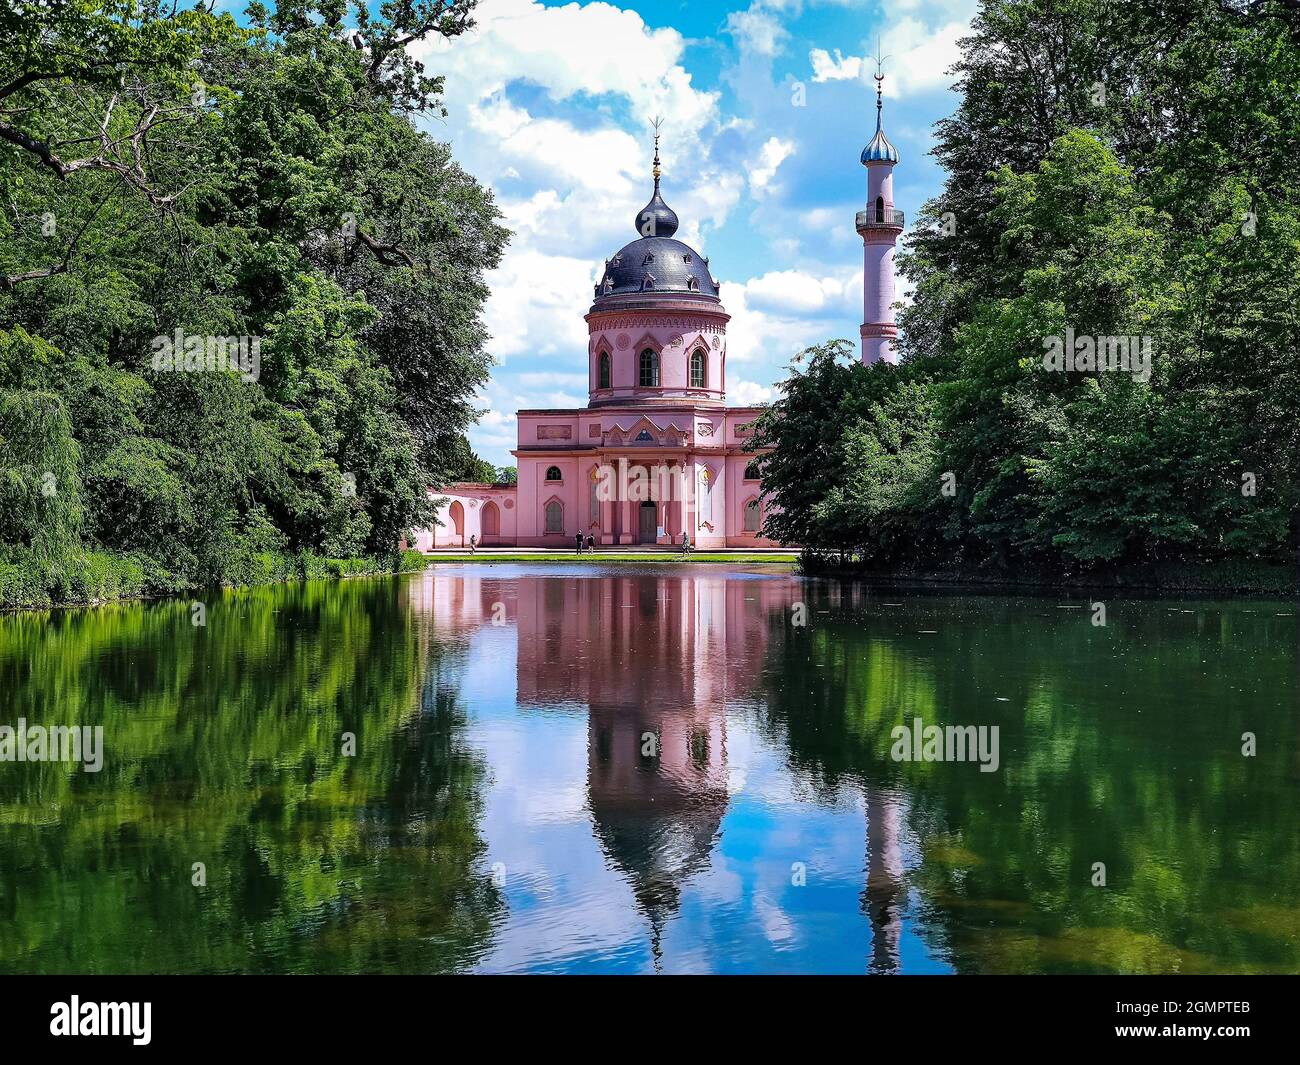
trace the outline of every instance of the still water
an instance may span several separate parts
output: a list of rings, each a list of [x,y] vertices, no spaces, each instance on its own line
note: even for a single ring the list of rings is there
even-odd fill
[[[66,763],[0,762],[0,972],[83,972],[1232,972],[1300,970],[1300,750],[1295,603],[1109,599],[1103,627],[1086,597],[1010,598],[925,593],[806,578],[776,568],[443,565],[412,577],[278,586],[209,595],[202,626],[185,600],[0,617],[0,725],[102,725],[105,763],[97,774]],[[922,724],[997,727],[999,765],[893,759],[894,727]]]

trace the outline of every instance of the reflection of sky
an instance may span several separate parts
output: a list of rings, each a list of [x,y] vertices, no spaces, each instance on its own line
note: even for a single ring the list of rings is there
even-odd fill
[[[515,686],[516,628],[481,627],[473,639],[460,692],[471,721],[466,740],[485,757],[490,773],[482,828],[487,847],[484,865],[505,864],[508,916],[495,933],[494,949],[480,962],[484,971],[645,972],[654,970],[650,927],[621,871],[610,866],[594,833],[587,797],[588,725],[586,709],[518,707]],[[836,805],[815,801],[793,780],[781,751],[753,727],[750,713],[739,704],[727,713],[727,760],[730,799],[707,864],[681,886],[681,906],[663,930],[661,967],[664,972],[864,972],[871,947],[871,931],[861,900],[865,876],[866,818],[860,797],[841,798]],[[908,908],[900,945],[903,972],[951,971],[915,934]],[[796,861],[806,866],[806,885],[794,886],[791,872]]]

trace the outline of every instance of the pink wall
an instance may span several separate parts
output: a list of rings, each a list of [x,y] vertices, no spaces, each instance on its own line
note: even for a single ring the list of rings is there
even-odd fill
[[[637,308],[633,302],[618,309],[587,314],[589,333],[588,357],[590,402],[596,404],[627,402],[651,397],[691,399],[697,402],[724,402],[725,393],[726,324],[730,317],[719,307],[687,301],[664,301],[661,297],[645,308]],[[641,388],[639,370],[640,352],[649,349],[658,353],[660,368],[658,388]],[[704,388],[691,387],[689,377],[690,356],[700,350],[706,355]],[[610,354],[612,375],[610,389],[600,389],[599,367],[601,353]]]
[[[470,537],[475,536],[481,545],[513,544],[517,537],[518,505],[513,487],[459,484],[439,492],[430,492],[431,497],[447,500],[434,512],[440,525],[417,531],[412,543],[413,549],[427,551],[437,547],[457,547],[468,546]],[[484,535],[484,521],[489,505],[495,506],[499,535]],[[458,533],[452,518],[453,512],[461,516],[461,531]],[[459,504],[459,512],[454,511],[454,504]]]

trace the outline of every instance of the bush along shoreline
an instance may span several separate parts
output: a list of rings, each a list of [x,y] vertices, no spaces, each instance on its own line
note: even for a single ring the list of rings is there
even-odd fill
[[[252,552],[231,570],[238,579],[194,580],[171,572],[147,556],[81,550],[56,559],[40,559],[27,552],[12,552],[0,560],[0,611],[101,605],[112,602],[165,597],[213,587],[245,587],[293,581],[322,580],[412,572],[424,569],[429,559],[418,551],[407,550],[387,557],[328,558],[305,552],[296,553]]]
[[[803,551],[799,560],[800,572],[809,576],[848,577],[893,584],[927,584],[986,589],[1062,590],[1067,589],[1123,589],[1146,592],[1227,594],[1266,597],[1300,596],[1300,567],[1265,561],[1231,560],[1201,563],[1187,562],[1080,570],[1044,569],[1013,572],[988,567],[938,566],[881,566],[848,554]]]

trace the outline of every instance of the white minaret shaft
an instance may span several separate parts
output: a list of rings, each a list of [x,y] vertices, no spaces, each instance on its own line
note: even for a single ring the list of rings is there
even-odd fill
[[[895,343],[898,334],[893,309],[895,298],[894,268],[896,241],[903,228],[903,214],[893,207],[893,169],[899,159],[897,150],[884,135],[882,125],[882,74],[874,75],[877,82],[877,121],[875,135],[861,155],[861,161],[868,171],[866,210],[857,213],[856,227],[864,242],[864,314],[860,330],[863,363],[870,364],[883,360],[892,364],[898,361]]]

